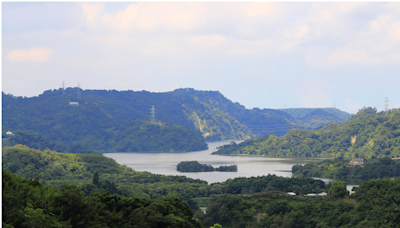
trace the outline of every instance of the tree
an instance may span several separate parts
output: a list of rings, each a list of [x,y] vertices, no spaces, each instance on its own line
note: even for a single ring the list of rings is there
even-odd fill
[[[347,182],[343,181],[336,181],[332,183],[332,185],[329,190],[330,190],[331,196],[338,198],[342,198],[348,195],[348,191],[346,190]]]
[[[96,171],[93,177],[93,184],[95,185],[99,185],[99,176],[97,171]]]

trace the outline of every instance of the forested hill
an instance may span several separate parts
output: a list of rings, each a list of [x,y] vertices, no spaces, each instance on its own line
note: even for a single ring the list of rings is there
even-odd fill
[[[329,123],[317,129],[311,130],[289,130],[283,137],[267,136],[253,140],[246,141],[240,144],[233,143],[221,147],[213,154],[238,155],[255,155],[278,156],[313,156],[336,157],[345,157],[349,158],[356,157],[372,158],[381,157],[400,157],[400,109],[393,109],[388,113],[383,112],[377,113],[377,110],[373,108],[363,108],[355,115],[341,123]]]
[[[297,125],[309,130],[314,128],[319,127],[326,123],[331,121],[340,122],[344,121],[352,115],[348,113],[335,108],[289,108],[287,109],[277,109],[289,114],[294,118]]]
[[[117,145],[106,145],[128,136],[121,133],[133,123],[150,120],[150,108],[155,105],[155,118],[165,124],[172,124],[182,126],[209,141],[215,141],[233,139],[247,139],[269,134],[284,135],[289,129],[298,128],[307,128],[331,121],[343,121],[339,116],[326,118],[326,113],[319,114],[310,119],[301,120],[285,112],[272,109],[247,109],[238,103],[233,102],[226,98],[219,91],[199,91],[192,89],[178,89],[172,92],[156,93],[144,91],[82,90],[75,88],[67,88],[64,95],[62,90],[49,90],[38,96],[29,98],[23,97],[18,97],[8,94],[2,94],[3,120],[3,126],[11,131],[20,130],[30,130],[43,134],[48,140],[66,143],[83,143],[97,148],[104,145],[115,149]],[[79,106],[71,106],[69,102],[79,102]],[[78,99],[78,90],[81,95]],[[146,136],[151,137],[150,133]]]

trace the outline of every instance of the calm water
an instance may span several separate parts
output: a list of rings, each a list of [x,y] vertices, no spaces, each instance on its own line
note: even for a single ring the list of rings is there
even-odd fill
[[[291,169],[294,164],[301,164],[303,165],[310,161],[317,161],[323,158],[282,158],[260,157],[238,156],[228,156],[210,155],[219,146],[230,143],[231,142],[215,142],[213,143],[208,143],[209,150],[206,150],[197,152],[175,153],[105,153],[104,156],[112,158],[121,165],[125,165],[137,171],[147,171],[154,174],[173,175],[183,175],[191,178],[204,180],[209,183],[222,182],[230,178],[241,177],[261,176],[263,175],[274,174],[278,176],[288,177],[292,177]],[[176,169],[177,164],[182,161],[197,161],[202,164],[212,165],[214,167],[218,167],[222,165],[231,165],[236,164],[238,167],[238,172],[202,172],[198,173],[178,172]]]

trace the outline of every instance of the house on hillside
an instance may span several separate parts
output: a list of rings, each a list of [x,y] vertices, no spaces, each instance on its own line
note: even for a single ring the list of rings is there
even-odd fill
[[[69,105],[72,106],[79,106],[79,102],[69,102]]]
[[[356,158],[352,159],[349,163],[350,166],[361,165],[365,164],[364,163],[365,158],[364,160],[364,158]]]

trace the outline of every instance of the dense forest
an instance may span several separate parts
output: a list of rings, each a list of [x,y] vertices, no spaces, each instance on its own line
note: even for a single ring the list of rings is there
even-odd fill
[[[400,176],[400,160],[393,160],[387,157],[377,159],[367,160],[364,165],[357,165],[353,166],[349,165],[349,159],[338,158],[326,160],[319,162],[312,162],[305,165],[296,165],[292,167],[292,173],[297,176],[313,177],[328,178],[339,180],[343,180],[355,182],[368,181],[366,180],[381,178],[391,178]]]
[[[212,154],[231,155],[298,156],[307,157],[311,156],[332,157],[344,157],[348,158],[355,157],[372,158],[387,157],[400,157],[400,109],[393,109],[389,112],[379,112],[374,108],[362,108],[357,114],[352,116],[344,122],[337,123],[331,122],[313,130],[299,130],[301,129],[290,130],[284,135],[280,137],[273,135],[269,135],[253,140],[249,140],[240,144],[232,143],[221,147]]]
[[[128,197],[122,198],[117,195],[111,195],[109,192],[105,193],[94,193],[86,196],[78,186],[69,184],[64,185],[61,189],[55,188],[51,186],[42,185],[38,178],[27,179],[15,175],[8,171],[3,169],[2,172],[2,217],[3,227],[80,227],[84,228],[93,227],[174,227],[203,227],[200,223],[193,218],[193,213],[189,206],[176,198],[150,199],[135,197]]]
[[[19,130],[13,131],[11,135],[3,135],[3,146],[12,146],[18,144],[26,145],[32,148],[43,150],[47,148],[61,152],[74,153],[101,154],[101,152],[180,152],[204,150],[208,148],[203,138],[199,136],[193,131],[181,126],[160,122],[152,123],[148,121],[138,120],[131,120],[126,123],[119,125],[114,131],[102,136],[99,140],[89,141],[91,140],[63,143],[60,141],[53,142],[49,140],[42,134],[28,130],[23,131]],[[94,142],[100,142],[95,145]]]
[[[62,152],[67,153],[73,153],[94,154],[100,154],[100,152],[95,150],[87,145],[83,143],[77,142],[65,144],[59,141],[55,142],[49,140],[43,135],[39,133],[28,130],[23,131],[17,130],[12,132],[12,135],[7,135],[3,131],[2,145],[3,147],[8,146],[13,146],[18,144],[25,145],[31,148],[42,150],[48,148],[54,151]]]
[[[195,161],[181,161],[177,166],[177,171],[184,172],[211,172],[215,171],[228,172],[237,172],[237,165],[223,166],[222,166],[215,168],[213,166],[204,164],[200,164],[199,162]]]
[[[393,227],[400,222],[398,216],[400,179],[372,180],[361,184],[354,194],[349,197],[346,188],[346,182],[337,181],[327,185],[322,181],[306,177],[296,177],[288,178],[271,175],[247,178],[235,178],[219,183],[208,184],[204,181],[178,176],[153,175],[147,172],[137,172],[125,166],[119,165],[113,160],[100,155],[59,153],[47,149],[42,151],[19,145],[3,148],[3,227],[179,227],[218,227],[220,223],[224,228],[249,227]],[[303,195],[309,193],[318,193],[323,191],[328,192],[328,197],[308,197]],[[199,205],[206,207],[206,213],[199,209]],[[296,196],[286,195],[288,191],[295,192]],[[387,159],[380,159],[384,164]]]
[[[223,227],[239,228],[240,227],[291,227],[295,228],[314,227],[397,227],[400,223],[399,211],[400,200],[399,196],[400,188],[400,177],[393,180],[385,179],[371,180],[360,185],[356,192],[349,197],[339,193],[336,197],[317,197],[289,196],[282,192],[267,192],[249,195],[226,195],[214,196],[207,202],[203,206],[207,207],[206,213],[199,211],[195,213],[195,217],[199,219],[206,228],[218,222]],[[338,186],[342,192],[344,187],[340,184]],[[334,191],[335,186],[332,186],[330,191]]]
[[[192,89],[178,89],[172,92],[160,93],[155,93],[144,91],[88,90],[81,90],[77,88],[67,88],[64,94],[62,89],[46,91],[37,97],[16,97],[10,94],[2,94],[3,126],[11,131],[22,130],[30,130],[42,134],[50,141],[57,142],[87,145],[96,150],[113,150],[143,147],[135,144],[145,138],[158,137],[161,133],[153,129],[143,132],[140,139],[133,138],[132,130],[139,124],[146,125],[150,119],[150,110],[154,104],[155,110],[155,118],[162,123],[162,134],[166,134],[165,139],[178,136],[184,127],[185,131],[203,138],[208,141],[216,141],[232,139],[248,139],[268,134],[283,135],[290,129],[297,128],[308,128],[318,126],[329,121],[343,121],[345,113],[336,109],[317,109],[308,119],[294,117],[283,111],[268,109],[247,109],[238,103],[233,102],[226,98],[219,91],[199,91]],[[70,102],[77,102],[79,105],[70,105]],[[163,141],[161,138],[152,140]],[[77,96],[78,89],[81,96]],[[187,151],[185,148],[178,151]],[[110,139],[111,143],[107,144]]]
[[[58,153],[48,149],[41,151],[19,145],[12,147],[4,147],[2,153],[3,168],[9,170],[13,173],[23,177],[28,178],[36,173],[45,184],[54,186],[59,188],[66,184],[73,184],[81,186],[85,193],[91,193],[101,189],[127,196],[132,196],[145,197],[151,199],[160,199],[164,197],[178,197],[188,203],[192,206],[196,208],[195,204],[191,205],[190,200],[194,197],[199,196],[206,196],[208,190],[202,191],[198,190],[207,186],[207,182],[201,180],[188,178],[184,176],[168,176],[151,174],[147,172],[137,172],[125,166],[120,165],[112,159],[99,155],[83,154]],[[91,182],[96,171],[101,184],[96,186]]]

